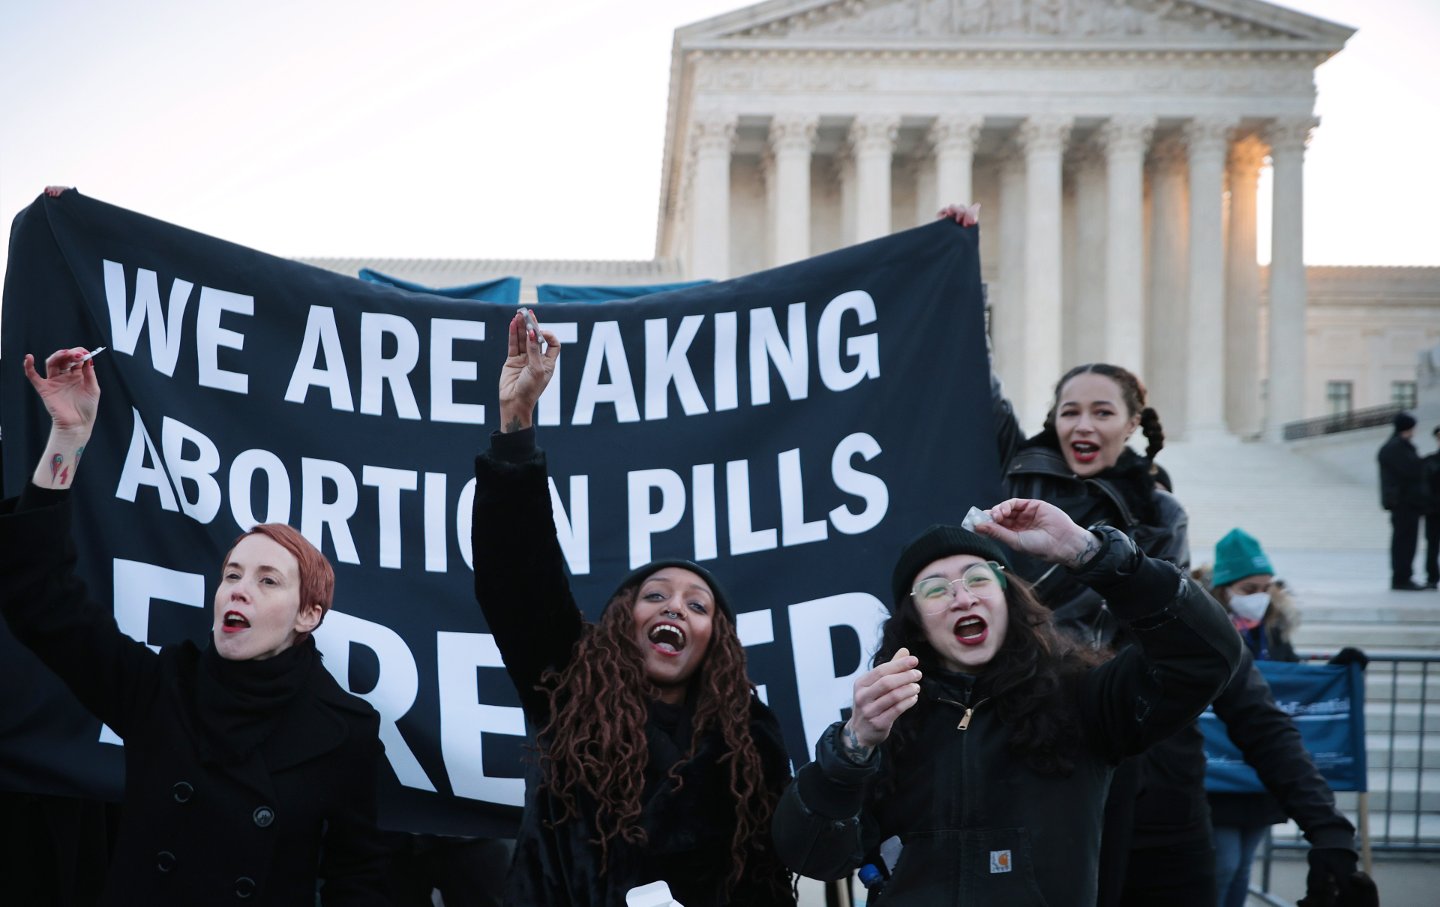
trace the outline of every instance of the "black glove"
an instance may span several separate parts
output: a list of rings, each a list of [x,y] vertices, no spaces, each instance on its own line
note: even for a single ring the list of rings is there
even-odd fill
[[[1378,907],[1379,901],[1376,886],[1369,876],[1357,870],[1358,858],[1355,851],[1345,848],[1312,848],[1308,853],[1307,895],[1298,902],[1298,907]]]
[[[1327,662],[1332,665],[1341,665],[1358,664],[1362,671],[1367,667],[1369,660],[1363,651],[1357,648],[1348,646],[1343,648]]]

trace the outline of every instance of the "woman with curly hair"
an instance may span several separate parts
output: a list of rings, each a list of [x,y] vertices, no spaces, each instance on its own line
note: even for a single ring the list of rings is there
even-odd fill
[[[769,848],[769,826],[775,803],[789,778],[789,764],[776,717],[753,693],[730,604],[717,580],[701,566],[685,560],[653,561],[622,579],[595,624],[585,624],[572,596],[554,528],[544,453],[536,447],[532,413],[552,375],[561,345],[553,334],[529,328],[519,312],[509,326],[508,356],[500,377],[501,428],[476,461],[473,537],[476,594],[536,736],[539,757],[527,774],[525,811],[506,885],[506,903],[545,905],[623,905],[629,889],[663,880],[685,907],[794,904],[790,876]]]
[[[851,717],[827,730],[777,808],[774,839],[788,865],[809,877],[837,879],[867,862],[861,876],[886,905],[1094,905],[1103,806],[1114,765],[1191,720],[1225,683],[1238,658],[1239,642],[1215,603],[1171,564],[1144,556],[1127,536],[1112,527],[1083,530],[1052,504],[1012,499],[994,507],[975,533],[955,526],[933,526],[902,550],[892,574],[892,607],[872,669],[857,680]],[[1102,593],[1140,642],[1109,660],[1059,633],[1026,582],[1010,575],[1008,557],[997,541],[1058,566],[1077,582]]]

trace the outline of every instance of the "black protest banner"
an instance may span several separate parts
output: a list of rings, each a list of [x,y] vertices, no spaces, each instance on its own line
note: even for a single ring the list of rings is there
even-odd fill
[[[391,827],[442,833],[501,834],[521,802],[526,728],[473,596],[469,545],[474,457],[498,421],[495,392],[511,307],[382,287],[249,250],[70,193],[37,200],[15,220],[4,299],[0,410],[6,445],[4,491],[16,494],[42,448],[49,422],[21,372],[21,356],[77,345],[110,347],[96,362],[103,393],[99,422],[73,497],[82,568],[95,599],[112,603],[119,627],[153,646],[208,637],[219,558],[240,531],[257,521],[290,521],[337,564],[337,604],[316,636],[329,670],[378,709],[390,768],[382,819]],[[538,408],[539,441],[549,454],[559,533],[578,597],[593,616],[625,571],[658,556],[701,560],[727,584],[754,679],[782,719],[793,759],[802,763],[820,730],[849,707],[852,681],[873,650],[893,560],[901,544],[933,521],[958,521],[971,503],[992,503],[998,490],[975,231],[944,221],[770,271],[631,301],[542,305],[538,317],[565,343],[558,377]],[[0,631],[0,661],[12,692],[0,709],[0,787],[115,797],[122,771],[120,746],[8,632]]]

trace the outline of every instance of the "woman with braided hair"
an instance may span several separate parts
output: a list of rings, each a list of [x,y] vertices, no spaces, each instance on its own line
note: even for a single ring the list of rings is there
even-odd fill
[[[554,528],[545,457],[535,443],[533,408],[553,375],[561,344],[553,334],[529,328],[519,312],[510,323],[507,360],[500,377],[501,428],[476,461],[473,536],[476,594],[536,737],[537,758],[528,769],[525,811],[506,885],[506,904],[623,906],[630,889],[663,879],[685,907],[795,904],[789,874],[772,853],[769,830],[772,812],[791,774],[779,726],[772,712],[753,694],[730,603],[716,579],[700,565],[684,560],[653,561],[623,578],[594,625],[584,623],[570,590]]]

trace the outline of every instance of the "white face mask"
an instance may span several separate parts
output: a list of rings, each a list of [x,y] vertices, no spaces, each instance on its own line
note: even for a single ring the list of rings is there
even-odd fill
[[[1251,621],[1259,621],[1265,614],[1268,608],[1270,600],[1269,593],[1263,591],[1246,595],[1231,596],[1228,603],[1231,610],[1240,618]]]

